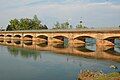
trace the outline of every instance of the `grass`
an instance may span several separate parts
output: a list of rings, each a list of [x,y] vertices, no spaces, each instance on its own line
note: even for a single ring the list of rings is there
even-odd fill
[[[99,72],[85,71],[84,71],[80,73],[78,77],[78,80],[120,80],[120,73],[118,72],[114,72],[106,74]]]
[[[92,80],[120,80],[120,73],[116,72],[112,72],[114,73],[104,74],[106,75],[101,75],[97,77],[96,77]]]

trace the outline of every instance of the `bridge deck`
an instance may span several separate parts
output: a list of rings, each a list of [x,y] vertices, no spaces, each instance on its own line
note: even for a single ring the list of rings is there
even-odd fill
[[[20,32],[25,33],[38,33],[36,32],[43,33],[68,33],[70,32],[75,33],[73,32],[77,33],[75,32],[81,33],[82,32],[87,33],[85,32],[99,33],[110,33],[114,32],[115,33],[120,32],[120,29],[79,29],[67,30],[69,29],[65,30],[61,30],[57,29],[59,30],[26,30],[12,31],[0,31],[0,33],[22,33]]]

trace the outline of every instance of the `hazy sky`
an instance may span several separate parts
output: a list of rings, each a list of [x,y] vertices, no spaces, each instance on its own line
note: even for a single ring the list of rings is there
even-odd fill
[[[5,29],[8,24],[10,20],[11,19],[18,18],[18,19],[27,17],[30,18],[31,18],[36,14],[40,20],[41,20],[43,24],[47,24],[49,27],[50,28],[54,25],[56,21],[63,22],[68,21],[73,25],[74,25],[78,24],[81,19],[82,19],[85,25],[91,27],[111,27],[120,25],[120,0],[0,0],[0,26],[3,26]]]

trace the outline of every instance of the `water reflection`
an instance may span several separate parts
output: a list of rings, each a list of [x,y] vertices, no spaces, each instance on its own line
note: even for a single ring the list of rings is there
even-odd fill
[[[14,57],[20,56],[24,58],[30,58],[36,60],[40,59],[41,57],[40,52],[39,55],[36,51],[32,50],[31,51],[28,49],[24,49],[12,47],[7,47],[7,48],[11,55],[16,56]]]
[[[56,48],[67,48],[68,46],[68,44],[61,43],[58,43],[51,45]]]
[[[34,43],[31,41],[23,41],[24,44],[28,46],[32,45]]]
[[[13,43],[11,41],[7,41],[7,43]]]
[[[114,43],[116,46],[120,46],[120,39],[116,39],[115,38]]]
[[[21,45],[21,41],[16,41],[18,40],[14,41],[14,43],[19,45],[20,43]]]
[[[108,54],[112,54],[120,56],[120,47],[116,46],[113,47],[109,49],[104,51],[107,52]]]
[[[7,41],[5,40],[0,40],[0,44],[3,45],[1,44],[5,45],[4,44],[8,45],[13,46],[15,47],[8,47],[8,50],[12,55],[17,56],[19,55],[25,58],[34,58],[32,59],[37,60],[37,58],[40,58],[40,54],[37,54],[36,51],[34,51],[35,50],[44,51],[53,51],[51,52],[66,54],[77,55],[85,57],[89,57],[103,59],[108,59],[118,61],[120,62],[120,48],[117,44],[117,46],[97,46],[96,48],[96,45],[92,43],[82,44],[70,45],[62,43],[63,44],[59,43],[46,43],[48,42],[43,43],[30,41],[26,41],[12,40]],[[33,52],[29,52],[29,49],[33,50],[32,49],[34,50],[32,51]],[[18,48],[14,48],[16,47],[20,47],[20,49]],[[22,48],[26,48],[27,49],[22,49]]]
[[[80,51],[85,52],[95,52],[96,50],[96,45],[94,44],[82,44],[84,45],[80,45],[76,47],[75,48]]]
[[[48,43],[49,42],[44,42],[46,43],[36,43],[37,46],[43,47],[47,47]]]

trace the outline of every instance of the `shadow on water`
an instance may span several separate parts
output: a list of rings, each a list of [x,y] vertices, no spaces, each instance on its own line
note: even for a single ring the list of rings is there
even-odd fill
[[[115,38],[114,43],[116,46],[120,46],[120,39],[116,39]]]
[[[87,48],[88,47],[88,45],[78,46],[78,47],[76,47],[76,48],[78,51],[82,51],[82,52],[94,52],[93,50],[91,50],[91,48]],[[90,46],[90,45],[89,46]]]
[[[111,54],[115,55],[120,56],[120,47],[115,46],[109,49],[103,51],[107,52],[109,54]]]
[[[32,45],[33,42],[30,40],[26,41],[23,42],[23,43],[28,46]]]
[[[114,42],[115,45],[113,45],[115,46],[109,49],[104,51],[110,54],[112,54],[120,56],[120,40],[119,39],[115,39]]]
[[[2,39],[0,39],[0,43],[3,43],[5,41]]]
[[[64,48],[67,48],[68,46],[68,44],[64,43],[56,43],[52,45],[54,46],[52,47],[58,48],[62,48],[60,49]]]
[[[35,45],[42,47],[47,47],[48,46],[48,42],[43,42],[45,43],[38,43]]]
[[[52,45],[50,45],[50,44],[46,42],[44,43],[29,41],[18,41],[20,40],[10,41],[11,40],[7,41],[9,43],[5,43],[7,42],[5,41],[2,43],[1,43],[3,46],[3,43],[9,46],[10,46],[9,48],[8,46],[8,51],[15,56],[20,55],[24,57],[28,58],[32,56],[34,56],[35,60],[37,56],[37,55],[35,51],[30,51],[29,53],[30,48],[32,50],[47,51],[51,51],[57,53],[76,55],[79,56],[77,55],[83,56],[97,58],[103,59],[105,58],[109,59],[112,58],[114,60],[120,61],[120,48],[119,46],[115,46],[111,48],[110,46],[110,48],[106,46],[102,47],[94,45],[96,44],[94,43],[88,42],[85,44],[70,45],[69,43],[69,46],[67,42],[65,43],[66,42],[62,43],[52,43]],[[24,48],[26,49],[20,49],[14,48],[17,47]],[[11,47],[13,45],[15,47]],[[115,56],[114,57],[114,58],[111,57]],[[108,55],[111,54],[113,55]],[[9,45],[10,43],[11,45]]]
[[[14,43],[19,45],[20,43],[21,45],[21,41],[16,41],[18,40],[14,41]]]
[[[96,40],[92,38],[86,38],[85,40],[85,44],[81,45],[83,46],[80,45],[79,47],[79,45],[75,48],[78,50],[84,52],[95,52],[96,50]]]
[[[9,39],[7,42],[8,43],[12,43]]]

